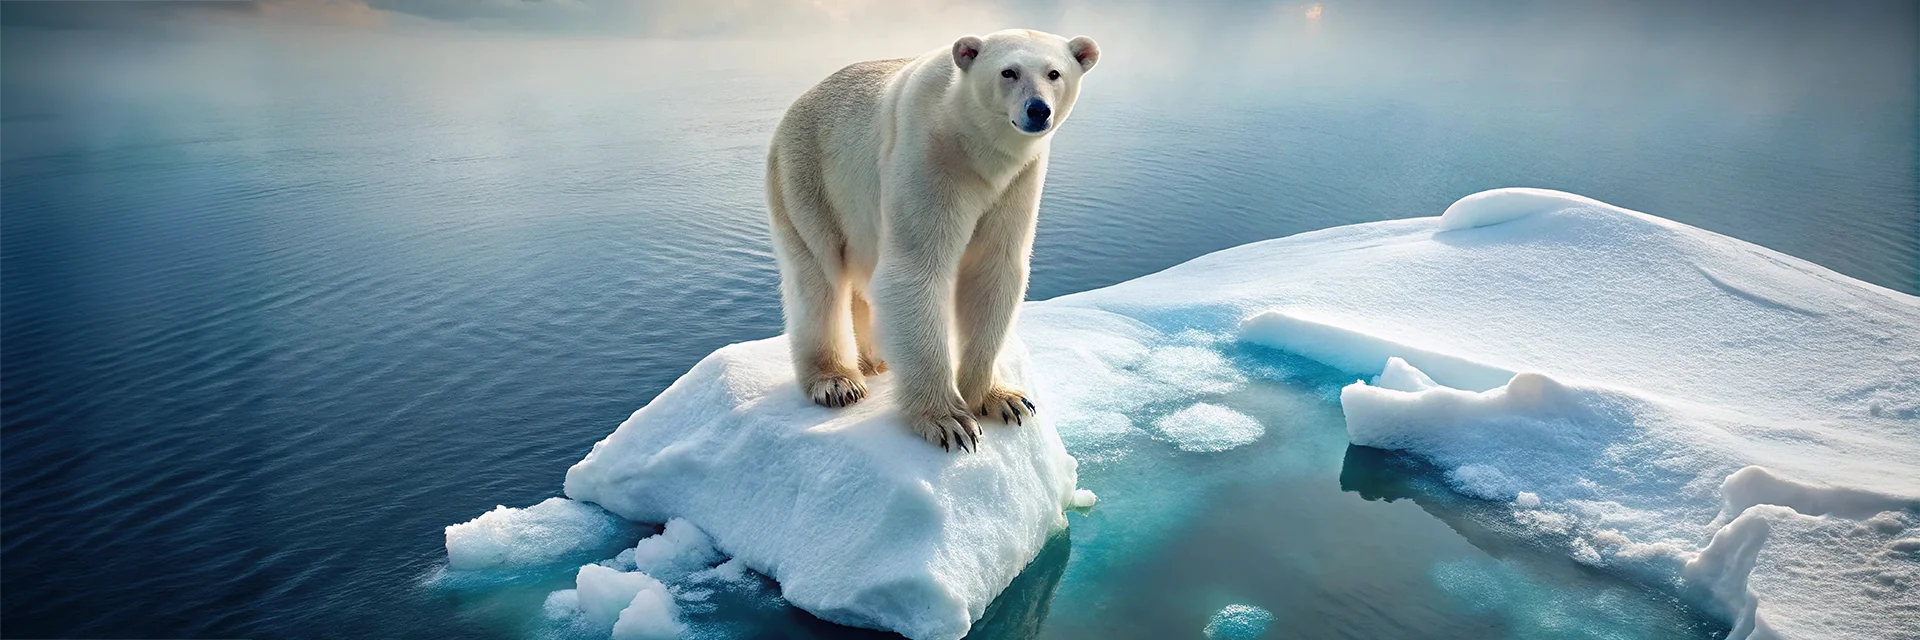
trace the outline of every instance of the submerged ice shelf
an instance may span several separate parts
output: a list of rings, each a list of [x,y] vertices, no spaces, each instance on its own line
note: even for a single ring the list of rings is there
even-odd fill
[[[548,614],[592,635],[638,637],[679,629],[676,608],[710,606],[707,595],[754,572],[775,578],[787,600],[831,620],[901,631],[912,637],[957,637],[1041,547],[1075,497],[1074,455],[1180,484],[1128,450],[1155,441],[1189,456],[1232,456],[1268,435],[1260,421],[1211,399],[1248,382],[1207,343],[1225,339],[1283,350],[1364,379],[1337,393],[1352,443],[1407,452],[1433,464],[1453,491],[1493,505],[1497,531],[1713,609],[1742,638],[1886,638],[1920,627],[1920,301],[1748,243],[1569,194],[1510,188],[1465,197],[1441,216],[1342,227],[1232,248],[1120,285],[1027,305],[1018,328],[1027,345],[1006,359],[1041,401],[1044,425],[989,430],[985,452],[954,457],[926,447],[884,416],[886,378],[875,401],[841,413],[811,407],[794,391],[779,339],[732,345],[713,354],[625,424],[568,474],[567,494],[635,521],[679,523],[582,573],[548,600]],[[623,523],[588,505],[564,502],[494,512],[447,532],[452,570],[579,563],[605,540],[585,540]]]

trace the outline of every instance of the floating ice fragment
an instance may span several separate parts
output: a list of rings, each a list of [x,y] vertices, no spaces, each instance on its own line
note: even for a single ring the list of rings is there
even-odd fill
[[[624,610],[619,613],[611,634],[612,640],[670,640],[681,637],[687,630],[679,618],[679,608],[672,595],[656,581],[636,593]]]
[[[1161,435],[1171,441],[1180,449],[1192,452],[1216,452],[1230,450],[1256,441],[1266,433],[1264,426],[1253,418],[1229,408],[1209,403],[1197,403],[1177,412],[1162,417],[1154,423]]]
[[[1212,617],[1203,631],[1206,637],[1213,640],[1250,640],[1260,637],[1266,630],[1274,618],[1270,612],[1260,607],[1234,603],[1223,608]]]
[[[497,507],[468,522],[448,526],[445,530],[445,545],[451,570],[466,570],[528,567],[554,564],[566,560],[579,560],[582,554],[590,554],[618,537],[621,531],[632,526],[616,516],[592,504],[556,497],[526,508]]]
[[[1097,501],[1097,497],[1095,493],[1090,490],[1084,489],[1076,489],[1073,493],[1071,499],[1071,507],[1082,509],[1089,508],[1095,505]]]
[[[590,620],[605,627],[613,625],[619,618],[621,612],[634,602],[636,595],[651,590],[667,594],[665,585],[648,575],[638,572],[622,572],[596,564],[581,566],[576,577],[577,602],[582,613]]]
[[[714,547],[711,538],[684,518],[673,518],[667,522],[662,533],[639,541],[633,549],[632,562],[635,569],[668,581],[705,569],[722,560],[722,556]]]

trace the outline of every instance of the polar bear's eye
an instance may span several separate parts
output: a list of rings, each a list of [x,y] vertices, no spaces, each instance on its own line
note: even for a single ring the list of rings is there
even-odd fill
[[[1014,69],[1008,68],[1010,69],[1004,69],[1001,73],[1002,78],[1014,79],[1018,77],[1018,73]]]
[[[1057,80],[1061,77],[1059,71],[1055,70],[1050,70],[1048,73],[1048,80]]]

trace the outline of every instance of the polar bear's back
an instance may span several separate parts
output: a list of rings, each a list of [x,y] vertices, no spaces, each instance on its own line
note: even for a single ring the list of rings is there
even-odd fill
[[[806,92],[790,106],[780,126],[784,133],[827,135],[835,128],[853,125],[870,128],[870,117],[878,113],[885,92],[894,75],[914,58],[896,58],[855,63],[836,71]]]
[[[774,199],[783,204],[775,215],[787,215],[817,255],[833,255],[841,251],[825,251],[830,246],[844,247],[857,262],[872,263],[879,226],[880,156],[886,129],[882,122],[889,88],[914,57],[858,62],[835,72],[803,94],[788,109],[776,130],[769,156],[769,188],[786,192]]]

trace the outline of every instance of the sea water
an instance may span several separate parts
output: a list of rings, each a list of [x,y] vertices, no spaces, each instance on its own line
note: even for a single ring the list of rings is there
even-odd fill
[[[712,348],[780,331],[777,280],[765,227],[761,177],[766,142],[786,103],[839,64],[945,46],[957,24],[867,40],[720,34],[691,38],[593,37],[394,22],[379,30],[260,29],[230,22],[173,29],[70,29],[9,22],[0,42],[0,351],[6,636],[517,637],[541,633],[540,599],[566,581],[546,576],[504,589],[437,589],[442,528],[503,504],[525,506],[557,494],[566,466]],[[1902,292],[1920,292],[1920,225],[1915,213],[1914,44],[1910,18],[1854,9],[1402,3],[1209,7],[1147,2],[1104,13],[1028,10],[1017,23],[1099,37],[1106,51],[1054,146],[1029,295],[1040,300],[1140,276],[1220,248],[1339,224],[1437,214],[1458,196],[1498,185],[1561,188],[1753,241]],[[1266,610],[1268,634],[1304,637],[1715,637],[1724,630],[1653,586],[1626,583],[1475,527],[1475,502],[1452,495],[1416,464],[1346,445],[1331,374],[1278,352],[1227,353],[1249,380],[1209,401],[1260,422],[1258,439],[1223,451],[1140,450],[1192,471],[1192,485],[1130,485],[1126,462],[1081,449],[1083,486],[1102,486],[1100,502],[1034,563],[984,626],[1000,636],[1195,637],[1230,605]],[[714,610],[747,628],[823,636],[846,631],[759,600]]]

